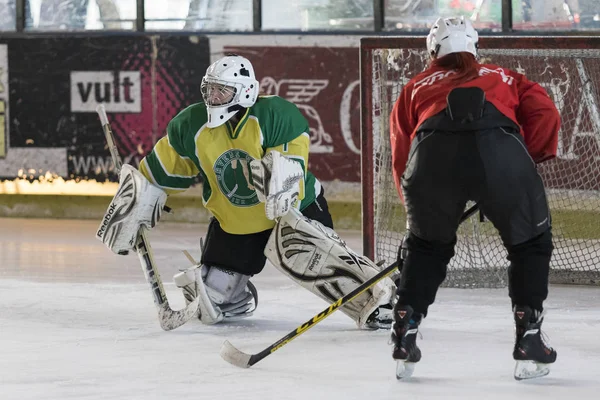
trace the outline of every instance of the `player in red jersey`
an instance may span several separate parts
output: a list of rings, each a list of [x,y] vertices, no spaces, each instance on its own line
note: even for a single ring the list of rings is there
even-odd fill
[[[446,275],[447,266],[453,255],[459,221],[468,200],[477,202],[480,209],[498,230],[508,253],[510,264],[508,271],[509,290],[516,326],[516,338],[513,356],[517,363],[515,378],[519,379],[543,376],[549,372],[547,365],[555,361],[557,353],[543,342],[540,330],[544,315],[543,303],[547,296],[549,267],[552,250],[551,218],[542,180],[536,170],[536,164],[556,157],[560,116],[554,104],[543,88],[523,75],[497,65],[481,64],[477,61],[478,35],[467,18],[438,18],[427,38],[427,49],[431,57],[430,67],[415,77],[403,88],[390,116],[390,129],[394,179],[407,211],[408,231],[401,249],[404,259],[392,332],[393,358],[398,361],[397,374],[398,379],[409,376],[422,355],[415,342],[418,328]]]

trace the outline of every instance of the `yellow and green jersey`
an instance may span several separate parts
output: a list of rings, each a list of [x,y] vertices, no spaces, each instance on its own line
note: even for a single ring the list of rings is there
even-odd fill
[[[264,204],[260,203],[252,183],[249,163],[254,159],[261,159],[269,150],[276,150],[301,164],[305,172],[305,178],[300,187],[301,210],[313,203],[320,190],[320,183],[307,169],[310,139],[308,123],[295,105],[278,96],[260,96],[255,105],[247,109],[236,127],[228,122],[216,128],[207,128],[207,107],[202,103],[193,104],[182,111],[169,122],[167,129],[167,135],[158,141],[153,149],[140,163],[140,170],[147,179],[170,194],[186,190],[193,184],[197,175],[201,173],[203,180],[203,200],[206,208],[216,217],[224,231],[233,234],[246,234],[259,232],[272,228],[275,223],[265,217]]]

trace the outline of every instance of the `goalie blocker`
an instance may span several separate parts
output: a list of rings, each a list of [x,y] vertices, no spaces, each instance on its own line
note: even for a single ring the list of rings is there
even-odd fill
[[[112,251],[117,254],[124,255],[135,248],[135,243],[140,227],[153,228],[160,219],[162,211],[166,203],[167,195],[163,190],[149,182],[137,169],[130,165],[126,164],[121,167],[119,188],[108,208],[96,233],[96,238],[100,240]]]

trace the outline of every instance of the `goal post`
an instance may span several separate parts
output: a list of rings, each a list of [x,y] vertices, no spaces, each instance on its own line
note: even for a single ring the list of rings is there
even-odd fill
[[[600,108],[600,37],[575,36],[567,37],[483,36],[479,42],[481,62],[495,64],[522,73],[545,88],[557,106],[562,118],[557,159],[538,165],[538,170],[544,181],[551,209],[555,250],[552,257],[550,279],[552,283],[600,284]],[[426,68],[428,61],[424,37],[362,37],[360,47],[362,214],[363,252],[376,261],[384,260],[388,263],[396,258],[399,245],[405,231],[405,214],[392,177],[391,154],[389,135],[389,114],[403,86],[414,76]],[[507,267],[506,252],[492,224],[474,215],[460,227],[455,256],[450,264],[445,285],[452,287],[504,287],[507,282]]]

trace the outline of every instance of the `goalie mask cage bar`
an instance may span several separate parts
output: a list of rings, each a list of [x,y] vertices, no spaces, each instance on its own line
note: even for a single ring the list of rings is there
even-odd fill
[[[538,165],[538,170],[544,181],[553,219],[554,250],[551,263],[550,282],[596,285],[600,283],[600,108],[600,37],[484,37],[480,38],[480,63],[492,63],[522,73],[545,88],[557,106],[562,118],[557,159]],[[392,175],[389,129],[389,115],[402,87],[415,75],[425,69],[428,61],[424,37],[368,37],[361,39],[360,59],[361,67],[361,130],[362,214],[363,248],[366,256],[376,261],[384,260],[389,263],[396,259],[399,245],[406,230],[404,210],[399,198]],[[494,227],[478,214],[463,223],[459,229],[456,253],[449,266],[445,287],[504,287],[507,283],[507,267],[506,252]]]

